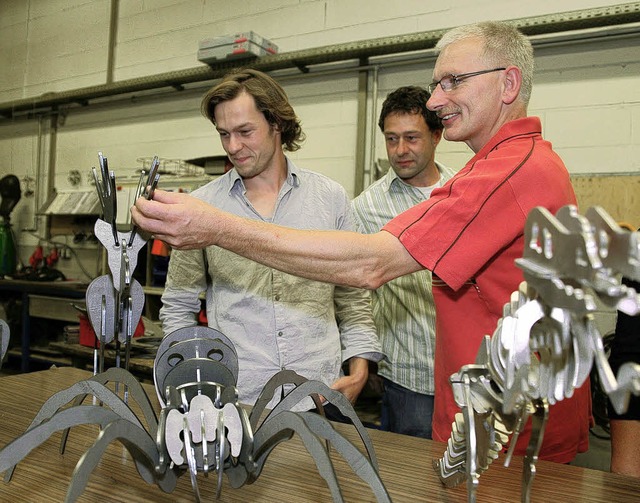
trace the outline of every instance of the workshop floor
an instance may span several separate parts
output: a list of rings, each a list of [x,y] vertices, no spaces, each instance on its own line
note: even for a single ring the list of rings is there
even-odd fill
[[[605,471],[609,471],[611,458],[611,446],[608,433],[597,426],[591,431],[589,442],[589,450],[585,453],[579,454],[571,464],[573,465]]]

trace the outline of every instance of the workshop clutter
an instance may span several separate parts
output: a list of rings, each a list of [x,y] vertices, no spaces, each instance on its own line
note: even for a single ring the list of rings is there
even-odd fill
[[[10,222],[10,214],[20,199],[22,194],[18,178],[14,175],[6,175],[0,181],[0,276],[11,275],[16,271],[17,261],[16,245]]]
[[[0,276],[9,276],[15,273],[17,264],[16,261],[16,245],[11,226],[7,221],[0,221]]]
[[[80,345],[93,348],[96,347],[100,348],[100,343],[90,322],[88,316],[84,314],[80,314],[79,317],[80,326],[79,331],[79,337],[78,341]],[[134,338],[138,338],[143,336],[145,331],[145,327],[141,317],[133,335]]]
[[[44,250],[42,246],[38,245],[30,257],[29,262],[31,267],[35,269],[42,267],[45,265],[48,267],[53,267],[58,261],[60,257],[60,252],[57,247],[53,247],[47,252],[46,257]]]
[[[29,265],[26,267],[21,266],[16,268],[10,276],[15,279],[30,281],[47,281],[66,280],[65,275],[55,267],[62,255],[62,251],[60,247],[54,246],[46,250],[40,245],[36,246],[29,259]]]

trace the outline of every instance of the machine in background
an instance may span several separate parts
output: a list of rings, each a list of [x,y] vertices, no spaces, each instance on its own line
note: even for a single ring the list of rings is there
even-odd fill
[[[19,180],[15,175],[6,175],[0,181],[0,276],[10,275],[14,273],[16,269],[16,260],[17,254],[16,249],[16,245],[10,222],[10,214],[22,196]]]

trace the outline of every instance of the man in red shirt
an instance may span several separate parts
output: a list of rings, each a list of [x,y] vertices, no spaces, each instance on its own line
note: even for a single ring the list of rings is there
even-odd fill
[[[447,141],[464,141],[475,154],[465,167],[443,187],[432,192],[431,198],[395,218],[380,233],[363,235],[344,232],[297,230],[247,221],[219,211],[186,195],[157,191],[153,201],[139,200],[132,210],[134,222],[175,247],[190,248],[217,245],[282,271],[317,280],[373,289],[394,278],[424,268],[433,271],[433,287],[437,316],[435,368],[436,388],[432,438],[446,442],[457,407],[447,378],[462,366],[473,362],[484,334],[492,334],[512,291],[516,290],[523,277],[513,261],[522,255],[525,218],[535,206],[544,206],[553,213],[566,204],[576,204],[566,167],[541,135],[540,120],[526,115],[533,79],[533,50],[527,38],[505,23],[485,22],[451,30],[438,42],[439,56],[435,65],[428,107],[440,116]],[[552,408],[539,458],[565,463],[587,449],[590,418],[590,396],[588,383]],[[529,436],[524,432],[514,452],[523,454]]]

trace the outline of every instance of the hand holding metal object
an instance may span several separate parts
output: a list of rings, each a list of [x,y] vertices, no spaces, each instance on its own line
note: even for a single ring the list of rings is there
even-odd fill
[[[159,175],[158,171],[159,161],[157,155],[153,159],[147,179],[146,183],[143,186],[143,181],[145,173],[144,170],[142,170],[135,196],[135,201],[140,197],[145,197],[147,200],[152,199],[159,180]],[[131,248],[135,237],[138,234],[137,227],[134,223],[131,229],[131,234],[129,239],[128,246]]]

